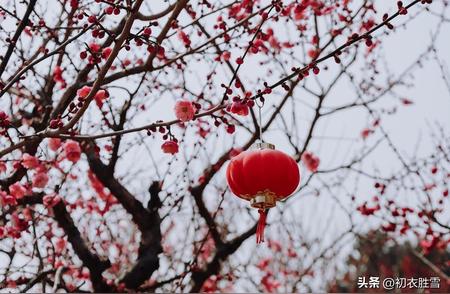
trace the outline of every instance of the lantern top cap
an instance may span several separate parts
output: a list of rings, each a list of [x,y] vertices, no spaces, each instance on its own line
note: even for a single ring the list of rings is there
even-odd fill
[[[259,143],[255,143],[252,147],[252,149],[261,149],[259,150],[266,149],[275,149],[275,145],[269,143],[263,142],[257,142]]]

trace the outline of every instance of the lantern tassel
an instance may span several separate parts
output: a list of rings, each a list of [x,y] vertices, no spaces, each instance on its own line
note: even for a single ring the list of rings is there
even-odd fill
[[[265,211],[266,210],[260,209],[258,211],[260,215],[259,218],[258,224],[256,230],[256,240],[257,244],[264,242],[264,232],[266,224],[266,219],[267,215]]]

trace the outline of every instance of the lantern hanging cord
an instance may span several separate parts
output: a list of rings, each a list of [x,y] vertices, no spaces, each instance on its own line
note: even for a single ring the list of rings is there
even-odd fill
[[[258,107],[258,121],[259,119],[258,126],[258,134],[259,140],[263,143],[264,141],[262,135],[262,108],[264,105],[263,101],[262,103],[261,101],[261,105],[257,102],[259,101],[255,101],[255,102]]]

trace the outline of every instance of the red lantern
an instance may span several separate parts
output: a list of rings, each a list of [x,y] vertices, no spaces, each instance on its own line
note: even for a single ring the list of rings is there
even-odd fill
[[[295,160],[283,152],[275,150],[275,146],[267,143],[257,143],[253,149],[241,153],[237,156],[232,158],[227,169],[227,182],[232,192],[237,196],[243,199],[250,201],[251,206],[258,209],[260,216],[256,233],[257,243],[264,242],[264,231],[266,215],[266,209],[276,206],[276,202],[290,196],[296,189],[300,181],[300,174],[298,166]]]

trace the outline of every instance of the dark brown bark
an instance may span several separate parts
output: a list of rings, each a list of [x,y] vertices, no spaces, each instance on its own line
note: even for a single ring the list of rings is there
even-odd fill
[[[70,215],[66,209],[64,201],[61,201],[53,207],[55,218],[59,225],[67,235],[68,240],[72,246],[74,251],[83,263],[90,271],[90,277],[93,287],[96,292],[110,292],[111,288],[107,285],[102,276],[103,271],[110,267],[110,261],[108,260],[101,259],[96,255],[91,252]]]

